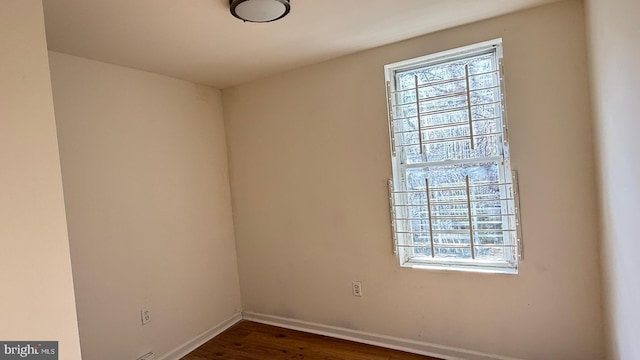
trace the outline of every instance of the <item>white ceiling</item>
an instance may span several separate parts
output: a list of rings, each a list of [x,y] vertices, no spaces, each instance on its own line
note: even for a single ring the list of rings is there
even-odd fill
[[[51,50],[162,74],[222,88],[243,83],[275,73],[455,26],[480,20],[557,0],[292,0],[292,13],[277,22],[260,24],[244,23],[229,14],[229,0],[43,0],[48,44]]]

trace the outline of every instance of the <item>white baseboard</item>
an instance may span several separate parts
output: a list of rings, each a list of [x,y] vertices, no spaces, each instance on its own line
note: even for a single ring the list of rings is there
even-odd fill
[[[242,320],[242,313],[236,313],[231,317],[199,335],[182,345],[174,349],[167,354],[157,359],[160,360],[178,360],[185,356],[214,337],[226,330],[238,322]]]
[[[513,358],[452,347],[411,340],[402,339],[344,328],[314,323],[293,319],[245,311],[242,314],[242,318],[246,320],[316,334],[372,345],[428,356],[436,357],[447,360],[519,360]]]

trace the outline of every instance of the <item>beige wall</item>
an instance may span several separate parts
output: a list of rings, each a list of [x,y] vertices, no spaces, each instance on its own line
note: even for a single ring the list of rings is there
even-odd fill
[[[85,360],[133,359],[151,350],[160,357],[240,311],[239,289],[227,167],[227,159],[220,91],[179,80],[52,52],[50,58],[72,257],[76,287],[81,344]],[[153,321],[147,325],[141,326],[139,310],[144,306],[150,307]]]
[[[604,280],[604,290],[610,347],[608,353],[610,360],[620,359],[625,360],[640,359],[640,282],[639,278],[640,270],[640,235],[637,230],[640,212],[640,191],[638,187],[640,176],[640,162],[637,136],[640,132],[640,70],[637,65],[640,54],[640,23],[638,19],[640,4],[637,0],[613,0],[601,1],[589,0],[588,4],[594,108],[597,132],[602,228],[602,256]]]
[[[600,295],[596,199],[583,6],[580,1],[568,1],[437,33],[274,76],[222,91],[228,135],[234,212],[243,305],[245,310],[525,359],[602,359],[603,337]],[[390,172],[383,64],[503,36],[512,149],[512,164],[519,170],[526,257],[517,276],[402,269],[392,255],[386,185]],[[364,296],[358,299],[350,294],[352,280],[362,280]]]
[[[58,340],[61,359],[80,359],[80,352],[66,222],[50,81],[41,0],[2,0],[0,4],[0,251],[0,340]]]

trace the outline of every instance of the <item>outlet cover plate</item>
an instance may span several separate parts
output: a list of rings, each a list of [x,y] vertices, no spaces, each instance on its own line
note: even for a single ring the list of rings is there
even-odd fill
[[[352,288],[353,296],[360,297],[362,297],[362,285],[361,281],[353,281],[352,284]]]
[[[142,308],[140,312],[142,325],[144,325],[148,324],[151,320],[151,314],[149,308]]]

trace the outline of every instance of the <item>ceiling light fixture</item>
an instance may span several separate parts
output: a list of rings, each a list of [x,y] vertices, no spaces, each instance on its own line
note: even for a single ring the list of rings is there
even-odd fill
[[[282,18],[288,14],[290,10],[290,0],[229,0],[231,14],[236,17],[244,21],[261,23],[274,21]]]

